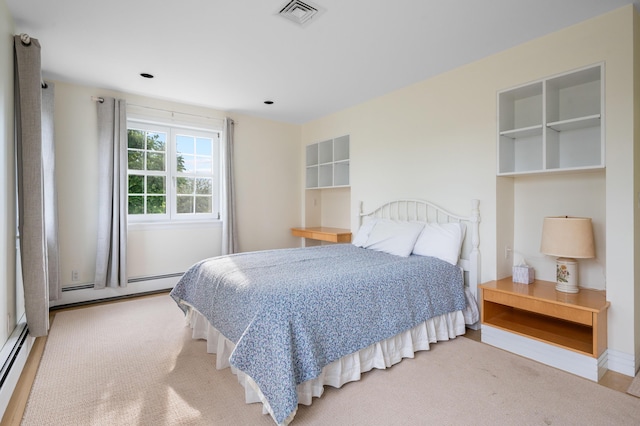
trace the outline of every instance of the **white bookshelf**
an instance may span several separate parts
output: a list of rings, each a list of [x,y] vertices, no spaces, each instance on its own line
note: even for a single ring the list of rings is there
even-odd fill
[[[546,172],[605,168],[604,119],[604,89],[603,66],[597,65],[573,71],[503,91],[498,93],[498,133],[497,137],[498,175],[515,175]]]
[[[323,141],[306,146],[306,189],[341,187],[346,187],[350,185],[349,176],[349,135],[345,135],[336,138]]]

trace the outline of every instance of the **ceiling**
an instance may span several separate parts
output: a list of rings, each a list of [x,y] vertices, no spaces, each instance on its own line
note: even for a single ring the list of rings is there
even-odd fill
[[[233,113],[240,113],[278,121],[301,124],[377,97],[527,41],[634,2],[630,0],[396,0],[385,2],[377,0],[314,0],[310,4],[320,7],[320,13],[301,26],[277,14],[289,0],[183,0],[179,1],[133,0],[94,1],[90,0],[5,0],[14,19],[16,33],[26,33],[40,41],[43,78],[203,106]],[[152,73],[156,78],[144,79],[139,73]]]

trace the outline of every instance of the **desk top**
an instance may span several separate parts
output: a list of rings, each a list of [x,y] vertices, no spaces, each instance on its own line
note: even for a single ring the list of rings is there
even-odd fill
[[[297,227],[291,229],[293,235],[299,237],[332,242],[351,242],[351,231],[348,229],[328,227],[321,227]]]

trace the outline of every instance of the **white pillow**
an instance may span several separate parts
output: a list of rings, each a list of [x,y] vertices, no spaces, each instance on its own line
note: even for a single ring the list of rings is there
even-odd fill
[[[437,257],[454,265],[458,263],[465,231],[465,226],[461,223],[445,223],[441,224],[435,223],[430,223],[425,225],[414,246],[413,253],[417,255]]]
[[[371,218],[371,219],[362,224],[351,243],[358,247],[364,247],[369,237],[371,231],[379,219],[375,218]]]
[[[364,248],[388,253],[403,257],[408,257],[412,252],[414,245],[424,226],[424,223],[395,221],[391,220],[378,220],[370,233]]]

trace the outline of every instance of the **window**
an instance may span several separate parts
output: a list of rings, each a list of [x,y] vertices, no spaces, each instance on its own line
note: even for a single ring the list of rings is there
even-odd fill
[[[182,220],[219,219],[220,167],[220,132],[183,127],[165,126],[140,121],[128,120],[128,213],[130,221],[167,221]]]

